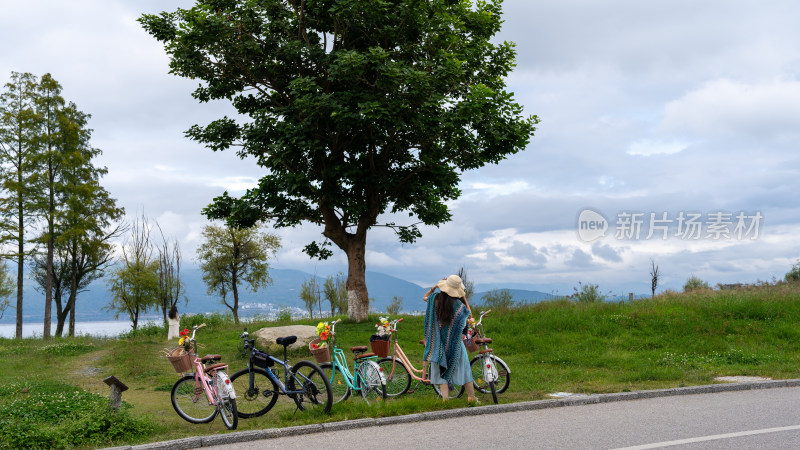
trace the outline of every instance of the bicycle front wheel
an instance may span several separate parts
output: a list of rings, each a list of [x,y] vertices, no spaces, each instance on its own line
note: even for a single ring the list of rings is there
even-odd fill
[[[213,420],[217,413],[217,408],[209,402],[203,387],[196,385],[194,374],[184,376],[175,383],[171,392],[171,402],[175,411],[180,417],[189,422],[194,424],[207,423]]]
[[[333,397],[331,387],[325,374],[321,368],[315,364],[309,361],[300,361],[291,368],[289,377],[288,390],[293,391],[303,391],[299,394],[291,394],[300,410],[321,410],[328,414],[333,402]]]
[[[358,374],[357,376],[360,390],[363,398],[368,403],[379,400],[385,400],[386,396],[386,382],[377,363],[373,361],[368,360],[359,363],[357,370]]]
[[[411,383],[411,377],[407,368],[399,361],[391,357],[380,359],[377,365],[382,369],[386,382],[386,395],[390,397],[398,396],[407,392]]]
[[[276,403],[278,396],[279,388],[277,384],[269,377],[264,369],[257,368],[249,369],[245,368],[237,372],[231,376],[231,382],[237,395],[237,412],[239,417],[246,418],[258,417],[269,411]],[[249,378],[250,369],[253,373],[253,384],[251,388]]]
[[[351,395],[351,390],[343,373],[338,365],[334,368],[332,363],[328,362],[320,365],[320,366],[329,382],[332,392],[334,403],[338,403],[347,399]]]

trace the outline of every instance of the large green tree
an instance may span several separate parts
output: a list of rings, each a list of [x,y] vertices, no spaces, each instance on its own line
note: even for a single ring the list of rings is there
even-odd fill
[[[364,320],[370,304],[365,280],[367,231],[374,226],[391,227],[403,242],[412,242],[421,235],[417,224],[439,225],[452,219],[446,203],[459,197],[458,182],[463,171],[498,162],[527,146],[538,118],[523,116],[523,109],[506,90],[504,79],[514,65],[514,44],[492,41],[502,24],[500,1],[436,0],[199,0],[194,7],[139,18],[146,30],[165,45],[172,73],[202,82],[192,95],[201,102],[219,99],[230,100],[245,121],[226,117],[204,126],[193,126],[186,134],[216,151],[236,148],[241,158],[252,156],[266,172],[258,185],[238,199],[225,193],[204,211],[211,218],[225,218],[229,223],[246,227],[260,220],[272,220],[276,227],[296,226],[306,222],[323,226],[324,242],[306,245],[307,254],[324,258],[331,255],[330,241],[346,253],[348,261],[348,313],[354,320]],[[413,218],[405,224],[379,222],[379,215],[404,212]]]
[[[31,224],[32,204],[37,192],[36,185],[32,180],[36,171],[35,158],[40,146],[39,131],[39,118],[36,112],[37,84],[37,77],[29,73],[12,72],[10,81],[5,85],[5,91],[0,96],[0,188],[3,192],[0,196],[0,216],[2,220],[0,227],[0,242],[4,245],[10,242],[13,247],[10,252],[4,252],[3,256],[13,259],[16,263],[17,276],[16,281],[17,294],[16,299],[16,338],[22,338],[24,270],[24,263],[30,252],[26,233]]]
[[[107,173],[107,168],[95,166],[94,160],[103,152],[91,146],[92,131],[88,126],[90,115],[80,111],[72,101],[59,110],[59,130],[56,142],[57,154],[54,158],[58,163],[57,172],[53,174],[46,152],[40,152],[45,163],[41,165],[41,173],[45,174],[46,185],[55,192],[55,205],[49,197],[44,202],[48,226],[42,238],[48,243],[48,255],[51,240],[54,254],[57,249],[66,257],[68,279],[62,281],[61,289],[69,294],[63,309],[60,301],[56,301],[57,313],[57,326],[56,335],[61,336],[66,318],[69,318],[69,335],[74,336],[78,293],[90,282],[104,275],[104,269],[112,262],[113,250],[112,240],[119,236],[126,228],[119,223],[125,211],[116,205],[116,201],[100,183],[101,178]],[[48,258],[47,266],[54,268],[53,260]],[[48,223],[52,220],[52,232]]]
[[[261,288],[272,283],[268,272],[269,266],[268,262],[275,254],[280,247],[280,239],[276,235],[260,230],[258,226],[245,228],[227,225],[223,226],[209,225],[204,228],[202,233],[203,241],[197,251],[197,255],[209,295],[220,295],[223,304],[231,310],[235,321],[238,325],[239,293],[242,285],[247,285],[251,291],[256,292]],[[232,297],[229,304],[228,295]]]

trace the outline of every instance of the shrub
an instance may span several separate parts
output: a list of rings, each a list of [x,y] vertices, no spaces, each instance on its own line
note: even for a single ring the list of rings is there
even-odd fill
[[[210,313],[212,314],[202,314],[186,315],[181,317],[180,329],[191,328],[196,325],[205,324],[210,327],[220,326],[228,324],[233,324],[234,322],[232,314]]]
[[[399,314],[403,303],[403,298],[401,297],[394,296],[392,302],[388,305],[386,310],[387,314],[391,316],[395,316]]]
[[[152,435],[156,427],[150,419],[133,417],[129,412],[130,406],[126,404],[118,411],[111,410],[108,405],[108,398],[97,394],[88,393],[74,387],[54,382],[36,382],[26,381],[21,383],[12,383],[15,387],[1,394],[9,397],[0,406],[0,448],[69,448],[91,446],[106,446],[115,442],[127,442],[141,440]]]
[[[703,290],[709,290],[710,286],[707,282],[692,274],[687,280],[683,287],[684,292],[689,292]]]
[[[135,330],[131,330],[120,333],[119,338],[128,339],[135,337],[144,337],[148,336],[151,337],[166,336],[167,332],[167,325],[155,322],[145,322]]]
[[[490,309],[496,309],[500,310],[514,308],[516,304],[513,299],[513,295],[509,289],[495,289],[487,292],[482,298],[484,307]]]
[[[276,318],[277,322],[290,322],[292,321],[292,317],[291,310],[287,307],[282,307],[279,312]]]
[[[592,284],[590,283],[584,284],[579,281],[578,286],[573,288],[575,293],[571,297],[576,303],[588,303],[601,302],[605,301],[608,295],[601,292],[598,284]]]
[[[793,265],[791,270],[785,275],[785,281],[791,283],[800,281],[800,261],[799,261]]]

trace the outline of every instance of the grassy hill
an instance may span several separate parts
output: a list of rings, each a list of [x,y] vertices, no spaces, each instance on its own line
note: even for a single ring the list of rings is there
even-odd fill
[[[499,397],[503,403],[547,398],[552,392],[602,393],[708,384],[721,375],[747,375],[786,379],[800,377],[800,287],[781,283],[732,290],[670,294],[629,302],[575,303],[564,300],[548,301],[493,313],[484,322],[495,352],[511,367],[511,387]],[[5,421],[0,430],[0,447],[38,446],[43,447],[108,446],[226,432],[219,420],[203,425],[191,425],[178,418],[169,404],[169,389],[177,378],[169,363],[159,357],[159,351],[166,346],[164,327],[152,327],[115,339],[78,338],[49,341],[0,339],[0,354],[10,367],[0,373],[0,419]],[[335,406],[330,416],[310,416],[293,412],[291,406],[269,412],[261,418],[240,420],[239,431],[368,417],[391,416],[466,405],[464,398],[442,404],[429,387],[419,386],[410,396],[392,399],[377,407],[364,404],[356,397]],[[235,371],[246,364],[235,348],[242,325],[235,325],[221,317],[210,317],[208,327],[198,335],[207,352],[220,353]],[[122,395],[129,406],[113,421],[93,426],[89,438],[78,432],[107,400],[108,389],[101,380],[112,373],[131,388]],[[416,342],[422,335],[422,316],[406,316],[400,327],[399,341],[411,360],[418,364],[422,349]],[[363,345],[374,330],[374,316],[360,324],[345,321],[336,328],[340,346]],[[89,395],[98,406],[88,408],[83,400],[74,405],[63,400],[64,392],[74,392],[82,399]],[[294,361],[311,357],[305,348],[289,356]],[[249,329],[289,323],[249,322]],[[317,321],[307,320],[298,323],[313,324]]]

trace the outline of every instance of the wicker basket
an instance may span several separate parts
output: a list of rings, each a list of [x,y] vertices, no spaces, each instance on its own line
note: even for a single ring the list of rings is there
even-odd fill
[[[317,363],[322,363],[329,362],[331,359],[329,347],[327,346],[323,348],[313,348],[313,345],[319,345],[321,341],[318,339],[313,339],[309,344],[309,349],[314,357]]]
[[[476,342],[475,344],[475,338],[473,335],[472,339],[468,340],[467,341],[466,336],[462,336],[466,350],[471,353],[473,352],[477,352],[480,348]]]
[[[370,342],[371,351],[380,357],[387,357],[389,353],[390,345],[390,340],[384,340],[378,339]]]
[[[193,355],[191,353],[187,353],[182,347],[176,347],[167,354],[167,358],[173,366],[174,370],[178,373],[184,373],[192,370],[193,366]]]

